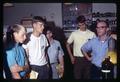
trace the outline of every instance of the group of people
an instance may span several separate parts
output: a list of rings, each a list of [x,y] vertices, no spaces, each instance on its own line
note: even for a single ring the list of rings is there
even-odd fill
[[[59,41],[54,39],[54,34],[51,28],[46,28],[45,33],[44,35],[43,33],[45,22],[43,18],[39,16],[34,16],[33,19],[32,23],[33,31],[32,33],[28,35],[26,29],[23,25],[19,24],[15,24],[15,25],[9,27],[6,33],[5,43],[4,50],[4,56],[3,69],[5,72],[6,77],[4,78],[15,79],[29,79],[29,78],[31,71],[35,71],[38,74],[36,79],[60,79],[64,74],[64,55],[65,55],[61,45]],[[96,26],[97,34],[97,35],[93,32],[87,29],[86,21],[85,16],[81,15],[77,17],[77,21],[79,29],[71,33],[66,43],[66,46],[69,56],[74,67],[73,71],[74,73],[74,78],[77,79],[100,79],[101,77],[101,68],[103,59],[105,58],[108,50],[108,43],[111,38],[114,39],[109,35],[108,37],[107,30],[109,26],[105,21],[99,21]],[[73,53],[71,49],[71,48],[71,44],[73,44]]]
[[[112,35],[108,33],[109,28],[109,24],[105,21],[103,20],[99,20],[99,22],[96,22],[96,33],[91,31],[87,29],[86,20],[84,16],[82,15],[77,18],[77,21],[79,29],[73,32],[72,32],[67,41],[67,48],[71,61],[72,65],[73,63],[73,68],[74,78],[77,79],[103,79],[101,69],[102,71],[102,64],[104,60],[107,56],[108,51],[115,51],[115,45],[116,35]],[[73,44],[73,54],[70,45]],[[109,42],[112,42],[110,45]],[[110,78],[112,78],[111,76]]]
[[[44,27],[44,20],[43,18],[39,16],[35,16],[32,22],[33,30],[32,34],[28,35],[27,36],[27,32],[24,26],[19,24],[15,24],[15,25],[9,27],[7,33],[6,32],[6,37],[4,49],[4,67],[3,67],[5,72],[6,78],[21,79],[27,79],[31,71],[34,71],[38,73],[36,80],[37,79],[58,79],[60,78],[58,72],[57,68],[55,67],[59,64],[60,65],[59,68],[62,74],[64,73],[64,60],[63,58],[64,54],[59,41],[53,39],[53,34],[51,30],[49,29],[47,29],[46,33],[46,37],[43,33]],[[9,72],[8,70],[6,67],[10,68],[9,69]],[[50,72],[51,70],[52,72]],[[53,73],[51,74],[49,73]],[[49,76],[51,75],[51,77]]]

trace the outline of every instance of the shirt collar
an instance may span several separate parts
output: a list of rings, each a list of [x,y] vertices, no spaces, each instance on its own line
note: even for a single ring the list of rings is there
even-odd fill
[[[20,43],[15,43],[15,46],[19,46],[23,44]]]
[[[37,37],[32,34],[31,33],[31,37],[35,39],[40,39],[41,35],[38,37]]]
[[[49,43],[52,44],[54,43],[54,39]]]
[[[107,41],[110,37],[108,36],[106,36],[105,40],[103,42]],[[100,41],[101,41],[99,37],[96,38]]]

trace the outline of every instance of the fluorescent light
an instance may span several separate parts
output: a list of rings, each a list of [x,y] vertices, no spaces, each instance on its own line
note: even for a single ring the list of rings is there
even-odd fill
[[[9,7],[13,6],[13,3],[4,3],[3,6],[5,7]]]
[[[72,3],[63,3],[66,5],[70,5],[74,3]]]

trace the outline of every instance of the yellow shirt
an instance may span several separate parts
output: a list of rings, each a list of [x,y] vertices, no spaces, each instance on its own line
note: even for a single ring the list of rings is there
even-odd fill
[[[71,33],[70,37],[68,38],[67,43],[71,44],[72,42],[73,44],[73,55],[79,57],[83,57],[83,55],[81,51],[81,48],[85,42],[86,43],[89,39],[93,39],[91,38],[95,37],[95,33],[87,29],[86,31],[80,31],[80,29],[77,30]]]

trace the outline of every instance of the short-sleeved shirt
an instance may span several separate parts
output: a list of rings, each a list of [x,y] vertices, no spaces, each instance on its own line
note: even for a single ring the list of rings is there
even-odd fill
[[[108,50],[108,44],[109,38],[108,38],[104,41],[99,41],[101,40],[97,37],[95,38],[94,38],[89,41],[83,45],[82,49],[84,52],[88,52],[91,51],[92,59],[92,61],[91,62],[98,67],[101,67],[102,62],[106,55]]]
[[[83,55],[80,49],[83,45],[85,43],[90,39],[93,39],[91,38],[95,37],[95,33],[94,33],[91,31],[90,30],[82,31],[79,29],[71,33],[70,37],[68,38],[67,43],[71,44],[72,42],[73,44],[73,55],[79,57],[83,57]]]
[[[37,37],[32,34],[30,35],[30,39],[26,45],[23,45],[23,47],[28,49],[28,53],[30,54],[28,54],[30,65],[34,65],[41,66],[47,64],[47,60],[45,56],[45,49],[48,45],[48,42],[44,34],[42,34],[38,37]]]
[[[60,42],[56,40],[54,40],[50,43],[50,47],[49,47],[47,52],[50,60],[50,63],[57,63],[58,62],[58,58],[62,57],[64,55],[63,50],[61,47]]]
[[[25,51],[23,47],[19,44],[14,44],[16,45],[12,48],[8,50],[6,50],[7,60],[7,62],[10,69],[11,66],[15,66],[13,65],[18,64],[20,66],[25,66],[26,56],[25,55]],[[20,76],[23,77],[24,77],[24,76],[26,72],[24,71],[19,72]]]

